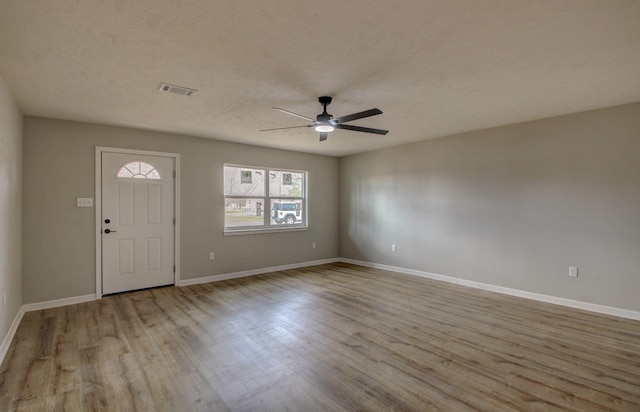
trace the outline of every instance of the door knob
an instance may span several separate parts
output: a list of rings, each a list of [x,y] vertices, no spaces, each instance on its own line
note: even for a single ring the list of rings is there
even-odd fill
[[[111,233],[115,233],[116,231],[114,230],[106,229],[105,228],[104,233],[108,234]]]

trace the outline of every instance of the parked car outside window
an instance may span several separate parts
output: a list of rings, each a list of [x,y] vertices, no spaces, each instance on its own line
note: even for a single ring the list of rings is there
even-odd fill
[[[301,207],[299,203],[293,202],[274,202],[272,206],[271,217],[276,223],[281,224],[290,224],[301,223]]]

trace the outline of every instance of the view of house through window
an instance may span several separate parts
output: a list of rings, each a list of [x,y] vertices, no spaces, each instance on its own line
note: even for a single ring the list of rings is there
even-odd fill
[[[299,171],[259,168],[248,166],[224,165],[225,224],[225,230],[303,227],[307,225],[306,210],[306,171]]]

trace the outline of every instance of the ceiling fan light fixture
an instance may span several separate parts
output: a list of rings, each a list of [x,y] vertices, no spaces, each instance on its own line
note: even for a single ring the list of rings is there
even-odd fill
[[[332,125],[326,124],[316,125],[315,129],[317,132],[326,133],[334,131],[335,129]]]

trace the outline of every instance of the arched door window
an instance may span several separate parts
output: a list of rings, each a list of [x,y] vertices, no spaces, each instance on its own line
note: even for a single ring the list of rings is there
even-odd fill
[[[146,179],[154,180],[161,180],[161,177],[158,171],[151,165],[145,162],[139,161],[134,161],[125,164],[118,169],[116,177],[121,178]]]

